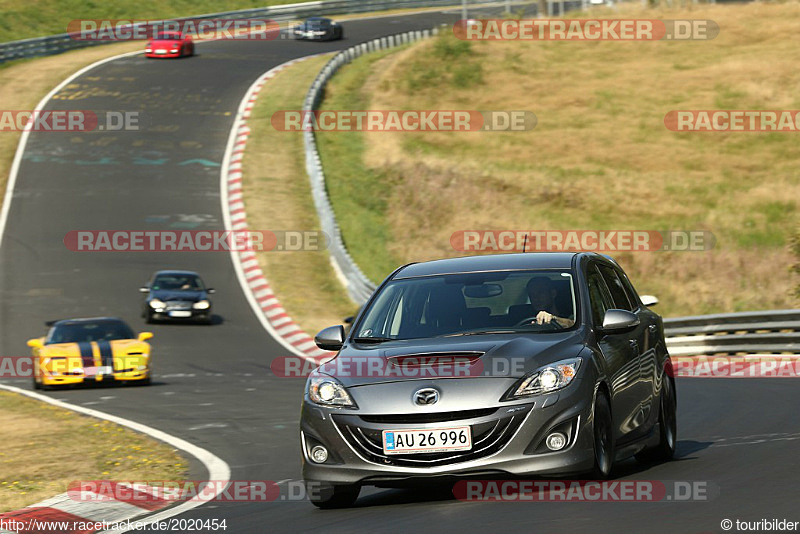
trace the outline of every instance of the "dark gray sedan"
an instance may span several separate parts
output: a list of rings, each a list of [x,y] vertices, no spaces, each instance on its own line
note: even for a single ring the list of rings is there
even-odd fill
[[[148,283],[140,288],[140,292],[145,294],[141,314],[147,323],[151,323],[157,320],[176,320],[181,321],[188,320],[212,324],[212,304],[208,295],[214,294],[214,289],[206,287],[200,276],[193,271],[171,270],[156,271]]]
[[[619,265],[608,257],[592,253],[530,253],[448,259],[407,265],[395,271],[381,284],[355,320],[348,336],[340,325],[325,329],[315,337],[316,344],[339,355],[310,374],[306,385],[301,422],[303,471],[311,500],[319,507],[349,506],[356,500],[361,486],[395,487],[422,478],[584,474],[601,479],[609,477],[615,461],[632,456],[649,461],[671,459],[676,447],[676,392],[660,317],[647,307],[658,302],[654,297],[640,297]]]
[[[311,40],[326,41],[343,39],[343,28],[339,23],[331,19],[320,17],[312,17],[298,25],[293,27],[290,34],[294,39],[303,40]]]

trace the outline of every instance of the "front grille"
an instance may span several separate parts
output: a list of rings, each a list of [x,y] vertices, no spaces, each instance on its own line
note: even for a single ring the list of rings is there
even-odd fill
[[[418,414],[393,416],[361,416],[337,414],[333,416],[334,423],[351,446],[367,460],[377,464],[404,467],[432,467],[470,461],[494,454],[506,445],[519,427],[529,410],[519,411],[507,415],[495,409],[489,409],[433,414],[420,414],[427,418],[423,421],[409,420]],[[447,423],[467,419],[474,419],[468,423],[471,428],[473,446],[471,450],[413,454],[384,454],[382,444],[382,430],[393,430],[412,429],[414,423]],[[453,414],[460,414],[457,418],[453,418]]]
[[[496,412],[495,408],[460,411],[448,412],[407,414],[393,415],[364,415],[359,417],[364,421],[370,423],[405,424],[446,422],[478,418],[487,416]]]
[[[165,301],[165,308],[168,310],[180,310],[191,309],[193,303],[189,301],[173,300],[175,301]]]

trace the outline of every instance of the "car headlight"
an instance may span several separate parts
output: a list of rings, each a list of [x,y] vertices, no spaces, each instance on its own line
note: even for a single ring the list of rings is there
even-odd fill
[[[195,309],[202,310],[208,309],[210,306],[210,302],[207,300],[202,300],[193,304],[193,308]]]
[[[581,358],[573,358],[546,365],[529,374],[521,380],[509,391],[504,400],[508,400],[530,396],[544,394],[566,387],[572,382],[576,375],[581,363]]]
[[[317,374],[309,377],[306,386],[306,390],[309,397],[314,403],[325,406],[344,407],[356,408],[356,405],[345,388],[339,381],[332,377],[325,375]]]
[[[145,52],[148,53],[152,52],[152,48],[149,47],[145,49]]]
[[[149,301],[149,305],[154,308],[160,308],[165,306],[164,302],[158,299],[155,298]]]

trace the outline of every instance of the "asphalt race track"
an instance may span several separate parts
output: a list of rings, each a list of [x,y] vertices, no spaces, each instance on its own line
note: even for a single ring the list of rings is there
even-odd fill
[[[153,387],[98,387],[50,392],[52,397],[135,420],[188,440],[218,455],[232,467],[232,480],[273,480],[287,487],[300,480],[298,417],[304,380],[279,378],[270,373],[270,362],[288,352],[265,332],[245,299],[227,253],[83,253],[67,251],[62,239],[71,230],[222,229],[219,183],[220,165],[236,109],[246,89],[263,72],[290,59],[347,46],[372,38],[456,20],[457,12],[345,22],[345,41],[331,43],[222,41],[199,44],[196,58],[155,62],[136,55],[107,63],[79,77],[50,101],[49,109],[141,111],[140,131],[31,134],[19,174],[0,255],[0,355],[27,355],[26,339],[43,334],[43,320],[69,317],[119,315],[138,330],[144,330],[138,288],[154,270],[173,267],[197,270],[217,292],[214,301],[218,317],[213,326],[152,325],[155,375]],[[401,533],[518,529],[524,532],[607,531],[703,532],[720,531],[720,520],[797,519],[796,474],[800,418],[795,415],[800,397],[794,381],[777,379],[679,379],[679,459],[668,464],[647,467],[630,460],[618,466],[620,480],[705,481],[710,499],[704,502],[606,503],[465,503],[454,499],[449,486],[402,490],[365,489],[355,509],[321,512],[306,501],[279,500],[271,503],[210,503],[180,517],[227,519],[228,532],[243,533],[320,531],[331,532],[375,531]],[[6,379],[2,382],[29,388],[29,381]],[[196,464],[193,477],[206,475]]]

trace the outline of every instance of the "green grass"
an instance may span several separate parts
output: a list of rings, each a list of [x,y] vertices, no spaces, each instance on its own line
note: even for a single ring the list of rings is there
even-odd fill
[[[659,311],[668,316],[797,306],[790,266],[797,262],[788,246],[800,223],[800,148],[796,133],[676,133],[664,128],[666,112],[684,109],[797,109],[800,74],[788,57],[800,18],[800,1],[786,3],[709,6],[641,11],[637,5],[622,6],[607,16],[635,18],[709,18],[718,22],[723,32],[713,41],[643,43],[583,42],[458,42],[446,35],[392,54],[362,58],[342,69],[329,86],[323,109],[531,109],[539,118],[535,130],[523,132],[324,133],[318,136],[331,197],[348,249],[366,274],[377,282],[400,263],[463,255],[448,242],[454,232],[467,229],[556,230],[701,230],[715,234],[715,248],[701,252],[616,253],[641,292],[660,296]]]
[[[393,236],[385,216],[395,182],[390,172],[375,172],[364,164],[363,157],[365,138],[363,132],[319,132],[316,137],[326,175],[329,196],[331,201],[347,247],[366,276],[375,281],[380,281],[397,266],[399,259],[387,253],[388,245]],[[365,56],[360,60],[342,69],[327,90],[324,109],[335,110],[359,110],[370,109],[370,96],[364,85],[375,64],[390,52],[383,52]]]
[[[172,447],[110,422],[96,419],[16,394],[0,390],[0,423],[3,429],[4,445],[0,451],[0,512],[15,510],[66,491],[70,483],[77,481],[106,480],[131,481],[182,480],[187,474],[188,462]]]
[[[300,110],[307,90],[317,73],[328,60],[329,55],[306,60],[282,71],[265,85],[248,122],[251,132],[243,163],[243,188],[249,227],[257,229],[319,231],[319,225],[306,173],[302,133],[277,131],[272,125],[271,116],[282,110]],[[268,251],[257,253],[258,260],[273,290],[291,317],[309,333],[313,334],[325,327],[341,323],[343,318],[353,314],[355,307],[333,272],[327,250],[286,252]]]
[[[71,20],[88,19],[121,19],[156,20],[254,8],[290,3],[286,0],[116,0],[110,1],[88,0],[1,0],[0,5],[0,42],[4,42],[63,33],[67,32],[67,25]],[[293,0],[292,4],[304,0]]]

